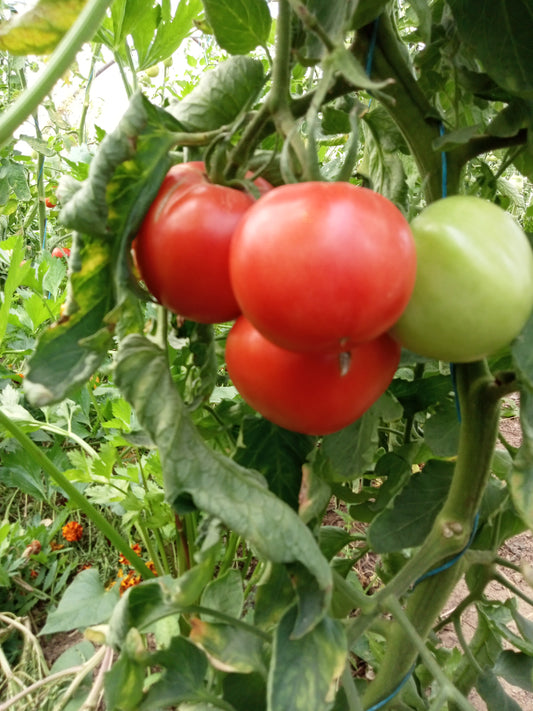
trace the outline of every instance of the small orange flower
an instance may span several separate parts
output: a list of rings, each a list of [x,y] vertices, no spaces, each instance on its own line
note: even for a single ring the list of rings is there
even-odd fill
[[[127,565],[127,566],[131,565],[129,560],[121,553],[119,553],[119,563],[123,565]],[[130,549],[138,555],[140,555],[142,550],[140,544],[136,543]]]
[[[156,576],[157,576],[157,571],[154,562],[150,560],[151,561],[147,561],[146,564],[147,568]]]
[[[139,584],[142,579],[140,575],[135,575],[134,571],[130,571],[120,582],[120,593],[121,595],[129,588]]]
[[[75,542],[80,540],[83,534],[83,527],[77,521],[71,521],[62,527],[62,533],[64,539],[70,542]]]
[[[52,540],[50,543],[50,547],[52,551],[56,551],[60,550],[64,548],[64,544],[60,544]]]

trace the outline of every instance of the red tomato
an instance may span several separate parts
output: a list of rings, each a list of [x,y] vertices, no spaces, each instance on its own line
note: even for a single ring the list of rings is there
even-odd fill
[[[66,247],[56,247],[52,250],[52,254],[51,252],[52,257],[61,258],[65,258],[69,256],[71,251],[70,248]]]
[[[45,200],[45,204],[47,208],[53,208],[55,207],[57,203],[55,199],[47,197]]]
[[[230,378],[245,401],[267,419],[287,429],[307,434],[321,435],[334,432],[357,420],[387,389],[398,366],[401,349],[395,341],[386,334],[357,346],[341,357],[335,353],[300,353],[283,349],[264,338],[242,315],[233,326],[227,338],[226,361]],[[341,358],[347,358],[347,372],[341,374]]]
[[[254,202],[251,196],[239,190],[209,183],[203,162],[190,162],[172,167],[165,179],[140,228],[133,245],[135,260],[142,278],[148,289],[159,302],[172,311],[188,319],[204,323],[214,323],[232,320],[241,312],[234,296],[229,276],[229,256],[230,242],[237,223]]]
[[[371,190],[346,183],[309,182],[277,187],[259,200],[247,213],[235,231],[230,254],[230,270],[234,292],[243,314],[270,340],[285,348],[297,351],[343,351],[358,343],[373,339],[390,328],[398,319],[407,304],[414,286],[416,267],[416,251],[409,225],[400,212],[389,200]]]

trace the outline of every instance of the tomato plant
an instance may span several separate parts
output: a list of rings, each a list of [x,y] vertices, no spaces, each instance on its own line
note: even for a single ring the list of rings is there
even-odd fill
[[[231,247],[230,268],[234,292],[243,314],[270,340],[285,348],[300,351],[343,351],[359,343],[373,339],[390,328],[406,306],[414,284],[416,264],[415,248],[408,224],[398,208],[385,198],[369,189],[343,182],[329,183],[310,181],[276,188],[257,202],[237,227]]]
[[[259,333],[245,317],[241,316],[232,327],[226,343],[226,361],[230,378],[246,402],[268,419],[284,428],[302,433],[320,435],[337,431],[359,418],[386,390],[391,381],[399,363],[400,347],[386,334],[356,346],[340,356],[336,353],[301,353],[287,350],[272,343]]]
[[[494,204],[473,196],[452,196],[435,202],[424,209],[411,224],[417,248],[418,268],[415,288],[407,308],[391,332],[405,347],[424,356],[455,362],[466,362],[481,359],[505,346],[520,333],[533,307],[533,255],[527,237],[509,214]]]
[[[135,260],[142,278],[148,289],[162,305],[188,319],[204,323],[215,323],[234,319],[241,312],[234,296],[229,277],[229,253],[231,237],[238,222],[254,201],[249,194],[234,188],[213,184],[207,179],[203,162],[190,162],[173,166],[168,173],[140,228],[133,245]]]
[[[387,328],[399,333],[416,301],[431,313],[420,337],[442,345],[437,357],[477,357],[498,345],[480,343],[486,332],[508,340],[520,327],[530,306],[530,252],[494,211],[488,219],[441,197],[472,194],[502,206],[532,233],[533,19],[521,0],[435,0],[425,3],[413,0],[186,0],[171,2],[39,0],[28,13],[15,13],[9,2],[0,7],[0,344],[0,517],[0,600],[18,600],[18,614],[27,618],[29,597],[49,612],[45,629],[36,629],[17,647],[35,649],[35,662],[5,650],[0,709],[54,706],[121,709],[191,708],[283,711],[296,705],[310,711],[394,709],[466,711],[474,687],[491,711],[516,707],[514,687],[532,696],[533,658],[529,621],[533,604],[523,565],[516,565],[528,546],[510,540],[533,527],[533,319],[494,357],[448,365],[403,350]],[[144,280],[162,302],[180,290],[207,308],[209,321],[233,270],[238,298],[228,297],[237,320],[233,329],[177,320],[138,297],[129,249],[143,220],[149,225]],[[69,568],[44,568],[43,551],[76,508],[92,529],[86,541],[106,540],[136,570],[108,591],[110,565],[116,572],[116,556],[85,555],[94,566],[71,581]],[[32,680],[47,674],[34,639],[98,625],[101,632],[57,665],[65,674]],[[112,130],[92,104],[110,57],[129,102],[117,124],[115,93]],[[8,536],[35,511],[42,521],[27,541],[39,540],[44,549],[28,558]],[[416,241],[428,214],[454,226],[419,242],[418,276],[409,221],[434,202],[414,221]],[[257,172],[281,188],[254,201],[236,188]],[[51,246],[74,243],[65,291],[65,269],[49,258]],[[43,505],[28,510],[28,500],[61,502],[45,524]],[[502,422],[499,407],[509,397],[521,415]],[[230,208],[237,201],[234,226],[215,240]],[[52,578],[69,591],[55,611],[53,588]],[[449,264],[462,278],[447,285],[440,268]],[[59,179],[60,209],[45,212]],[[454,629],[454,648],[446,649],[440,631]],[[68,129],[69,106],[84,107]],[[417,278],[424,271],[427,291],[417,296]],[[70,560],[74,547],[64,547],[56,560]],[[391,380],[389,394],[365,411]],[[151,67],[160,67],[160,81],[150,81]],[[224,256],[234,228],[240,237]],[[140,539],[147,559],[130,546]]]

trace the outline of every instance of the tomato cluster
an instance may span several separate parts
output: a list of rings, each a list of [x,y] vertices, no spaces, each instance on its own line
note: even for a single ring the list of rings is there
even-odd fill
[[[309,434],[325,434],[339,430],[359,418],[388,387],[398,365],[401,347],[387,333],[407,306],[415,281],[416,253],[410,229],[402,214],[390,201],[368,189],[345,183],[310,182],[273,188],[263,180],[256,183],[262,196],[257,201],[241,190],[209,183],[203,163],[197,162],[174,166],[166,177],[134,241],[133,252],[142,280],[159,302],[187,319],[214,323],[237,319],[227,338],[226,358],[229,375],[244,399],[265,417],[285,428]]]

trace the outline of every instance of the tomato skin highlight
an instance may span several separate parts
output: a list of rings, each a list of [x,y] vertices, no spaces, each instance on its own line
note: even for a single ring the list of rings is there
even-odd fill
[[[237,319],[228,336],[226,346],[226,363],[231,380],[245,401],[267,419],[284,428],[309,435],[325,435],[339,430],[358,419],[387,389],[398,367],[401,347],[386,334],[351,349],[347,373],[342,375],[338,353],[302,353],[283,349],[269,341],[257,331],[244,316]]]
[[[409,225],[399,210],[387,199],[371,190],[346,183],[310,182],[277,187],[259,200],[247,213],[236,229],[231,246],[230,271],[234,292],[242,312],[265,337],[282,347],[297,351],[343,351],[358,343],[374,339],[394,324],[407,304],[414,286],[416,270],[416,252]]]
[[[418,270],[415,288],[409,304],[391,333],[404,347],[426,357],[458,363],[482,359],[507,345],[520,333],[533,308],[533,252],[526,236],[513,218],[501,208],[483,199],[472,196],[450,196],[430,204],[411,223],[418,254]]]
[[[239,190],[210,183],[205,173],[205,164],[197,161],[173,166],[168,173],[138,232],[133,244],[134,257],[141,276],[151,294],[168,309],[188,319],[204,323],[214,323],[232,320],[241,312],[234,296],[229,276],[229,256],[230,242],[237,223],[254,202],[251,196]]]

